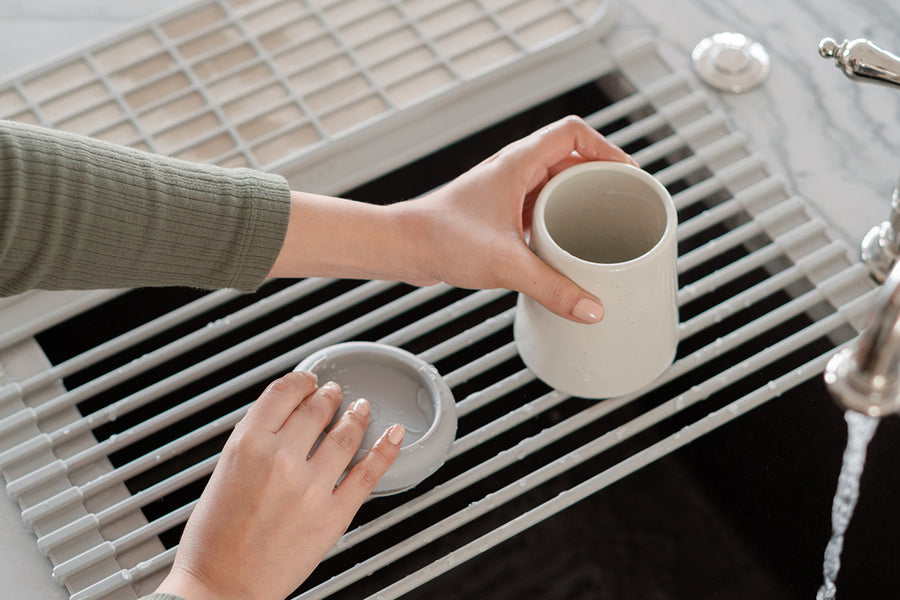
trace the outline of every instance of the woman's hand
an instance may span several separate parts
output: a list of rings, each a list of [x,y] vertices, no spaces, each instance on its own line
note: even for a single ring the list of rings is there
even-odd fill
[[[403,428],[397,424],[388,429],[364,458],[336,485],[359,447],[368,422],[369,406],[363,399],[351,405],[311,455],[315,442],[328,426],[343,397],[338,386],[330,382],[318,388],[314,374],[292,372],[271,384],[238,424],[225,446],[218,464],[186,526],[172,570],[157,591],[180,595],[190,600],[283,600],[305,580],[349,526],[355,513],[396,457],[403,437]]]
[[[557,314],[575,321],[593,323],[602,318],[602,307],[598,300],[538,259],[527,246],[525,235],[529,227],[534,202],[543,185],[556,173],[581,162],[603,160],[633,163],[631,158],[578,117],[566,117],[510,145],[441,188],[418,199],[382,206],[293,191],[290,222],[283,248],[269,275],[276,277],[318,276],[397,280],[423,286],[442,281],[458,287],[480,289],[505,288],[525,293]]]
[[[433,278],[463,288],[506,288],[525,293],[558,315],[572,320],[591,323],[601,319],[603,311],[598,300],[540,260],[527,246],[525,234],[530,226],[532,213],[537,194],[551,177],[568,167],[586,161],[607,160],[636,164],[629,156],[577,117],[568,117],[513,143],[442,188],[419,200],[408,203],[410,210],[418,210],[426,217],[420,229],[425,240],[430,240],[432,250],[420,254],[432,270]]]

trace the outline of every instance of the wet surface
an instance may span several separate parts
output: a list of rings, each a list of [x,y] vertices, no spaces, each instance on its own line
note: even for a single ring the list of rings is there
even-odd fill
[[[827,396],[818,377],[778,399],[623,480],[409,594],[409,598],[488,598],[495,600],[530,598],[672,600],[712,598],[745,599],[812,599],[821,583],[823,555],[830,531],[831,505],[847,431],[843,416]],[[894,598],[900,582],[896,566],[900,560],[900,516],[894,508],[900,489],[900,469],[894,460],[900,439],[900,420],[886,418],[870,446],[857,510],[848,530],[837,587],[839,599]]]

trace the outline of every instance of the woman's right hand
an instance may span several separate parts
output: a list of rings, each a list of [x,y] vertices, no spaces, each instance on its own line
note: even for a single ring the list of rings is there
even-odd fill
[[[576,322],[593,323],[602,319],[603,309],[599,300],[545,263],[530,250],[526,240],[537,195],[550,178],[568,167],[587,161],[613,161],[636,165],[633,159],[578,117],[567,117],[551,124],[509,145],[441,188],[420,199],[403,203],[420,225],[412,230],[421,232],[421,263],[431,268],[431,278],[464,288],[506,288],[526,294],[556,314]]]
[[[283,600],[305,580],[349,526],[354,515],[398,454],[404,431],[396,424],[385,432],[362,461],[353,467],[338,486],[338,482],[359,447],[368,423],[369,404],[363,399],[350,406],[313,452],[316,441],[327,428],[342,400],[341,390],[334,382],[318,386],[314,375],[307,373],[289,373],[269,386],[241,420],[226,443],[217,466],[185,528],[172,570],[157,591],[179,595],[190,600],[226,600],[230,599]]]

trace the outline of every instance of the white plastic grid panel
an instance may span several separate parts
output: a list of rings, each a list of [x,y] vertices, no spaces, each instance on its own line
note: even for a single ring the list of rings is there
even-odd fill
[[[13,81],[0,85],[0,118],[36,123],[190,160],[269,169],[314,150],[365,125],[499,69],[505,65],[588,31],[609,17],[607,0],[323,0],[216,0],[191,3],[180,10]]]

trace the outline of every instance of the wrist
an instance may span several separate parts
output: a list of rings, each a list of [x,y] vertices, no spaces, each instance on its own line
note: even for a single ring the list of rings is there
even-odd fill
[[[189,572],[181,570],[176,565],[154,592],[158,594],[165,594],[189,600],[211,600],[246,599],[251,597],[246,590],[227,590],[219,589],[206,583],[203,579]]]
[[[439,244],[438,237],[439,229],[433,225],[441,220],[426,197],[400,202],[384,207],[389,212],[387,230],[394,241],[392,248],[394,268],[399,275],[394,278],[415,285],[425,286],[437,283],[441,280],[431,262],[436,253],[435,246]]]
[[[423,216],[419,200],[403,202],[384,206],[298,192],[291,192],[291,211],[287,234],[278,257],[269,273],[269,277],[325,277],[400,280],[419,285],[435,283],[434,277],[424,265],[429,241],[425,229],[427,218]]]

